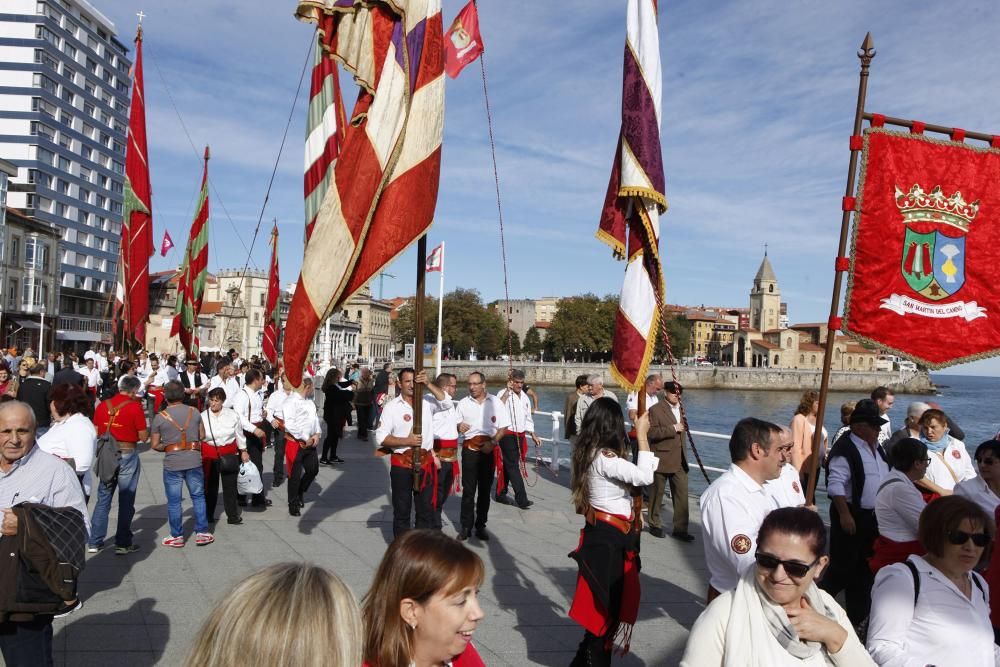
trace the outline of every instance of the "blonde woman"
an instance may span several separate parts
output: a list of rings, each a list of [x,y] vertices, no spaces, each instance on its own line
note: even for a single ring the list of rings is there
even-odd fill
[[[244,579],[216,605],[199,632],[185,664],[189,667],[243,667],[248,664],[267,665],[322,665],[332,667],[356,667],[361,664],[363,637],[360,613],[354,596],[341,580],[324,568],[304,563],[279,563],[265,568]]]
[[[793,446],[791,453],[791,464],[800,472],[800,480],[804,488],[808,488],[808,480],[813,468],[813,441],[818,410],[819,394],[814,390],[807,390],[803,394],[790,424],[790,428],[792,432]],[[828,446],[826,429],[824,427],[822,440],[821,461],[825,458]]]

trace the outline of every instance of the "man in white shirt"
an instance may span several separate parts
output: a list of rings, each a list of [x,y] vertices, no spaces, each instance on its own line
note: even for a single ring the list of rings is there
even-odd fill
[[[734,590],[744,572],[754,564],[757,545],[757,534],[765,516],[779,505],[766,491],[764,485],[767,481],[778,478],[784,465],[789,459],[792,446],[792,440],[782,441],[782,427],[753,417],[741,419],[736,425],[728,445],[732,463],[728,471],[716,479],[702,494],[700,500],[705,546],[706,563],[709,571],[709,589],[707,599],[709,603],[722,592]]]
[[[286,438],[283,427],[282,412],[282,406],[289,396],[284,380],[284,369],[279,364],[274,371],[274,389],[265,401],[265,416],[273,436],[274,458],[272,488],[281,487],[286,477],[285,454]]]
[[[185,360],[185,371],[180,376],[180,381],[185,390],[185,403],[201,410],[203,409],[204,399],[207,393],[209,385],[209,378],[201,373],[200,366],[197,358],[192,357]]]
[[[262,476],[263,462],[262,458],[264,447],[263,439],[265,435],[262,426],[264,421],[263,402],[258,391],[263,383],[262,373],[256,369],[249,369],[245,375],[246,385],[232,397],[233,408],[240,417],[241,422],[247,444],[247,451],[251,460]],[[266,488],[253,496],[250,505],[263,510],[272,504],[271,500],[266,497]],[[248,499],[242,498],[241,505],[246,505]]]
[[[425,399],[420,400],[421,408],[421,432],[414,435],[414,392],[416,383],[425,384],[427,380],[426,373],[422,371],[418,374],[411,368],[405,368],[399,372],[399,381],[402,393],[385,404],[375,438],[377,447],[391,450],[390,482],[393,511],[393,533],[395,539],[415,526],[410,514],[416,504],[415,528],[433,528],[433,515],[429,502],[425,502],[423,496],[429,501],[430,494],[426,483],[430,475],[430,466],[441,466],[433,452],[433,412],[450,407],[450,401],[443,407],[442,402],[446,401],[446,394],[436,385],[425,385],[436,400],[434,404]]]
[[[891,424],[888,414],[894,403],[894,394],[892,390],[883,386],[879,386],[871,392],[871,400],[875,402],[879,412],[879,416],[884,419],[884,423],[881,425],[878,437],[878,443],[882,445],[891,438],[892,434]]]
[[[288,484],[289,514],[296,517],[301,515],[300,511],[304,504],[304,495],[318,473],[319,465],[316,448],[321,436],[321,428],[314,400],[314,387],[312,378],[304,377],[301,384],[297,389],[290,390],[280,405],[275,407],[274,420],[281,422],[286,441],[284,447],[284,459],[287,466]]]
[[[850,430],[834,443],[829,453],[827,491],[831,499],[830,518],[830,566],[820,585],[833,597],[844,591],[846,602],[845,609],[852,623],[857,625],[869,615],[871,589],[874,577],[868,564],[878,532],[875,509],[877,491],[889,472],[883,448],[879,442],[880,429],[886,421],[880,415],[881,411],[874,400],[862,399],[857,403],[850,419]]]
[[[83,374],[87,379],[87,390],[93,400],[96,402],[98,393],[98,389],[102,383],[102,379],[99,371],[95,366],[95,361],[94,356],[86,359],[85,364],[85,368],[81,369]]]
[[[664,388],[662,377],[659,373],[652,373],[647,376],[644,387],[646,394],[646,404],[645,406],[647,411],[659,402],[658,394],[660,390]],[[628,412],[628,418],[630,422],[634,423],[638,416],[638,392],[629,392],[626,401],[626,405]]]
[[[449,373],[441,373],[435,380],[434,384],[445,392],[451,403],[451,407],[432,413],[434,443],[433,447],[435,456],[440,462],[440,468],[436,469],[437,484],[435,494],[431,500],[435,528],[442,529],[442,515],[443,505],[450,493],[455,479],[458,475],[458,426],[461,421],[454,398],[457,387],[457,377]]]
[[[497,395],[507,408],[510,425],[507,431],[499,442],[499,453],[495,453],[497,473],[497,489],[494,501],[507,505],[516,505],[523,510],[529,509],[534,502],[528,499],[522,475],[522,462],[526,460],[527,452],[527,436],[531,437],[536,447],[541,444],[534,430],[531,400],[523,390],[525,376],[523,370],[513,369],[507,387]],[[509,485],[514,487],[514,501],[507,494]]]
[[[576,423],[576,432],[579,433],[587,410],[592,403],[599,398],[606,397],[610,398],[618,402],[617,396],[612,392],[605,390],[603,377],[599,375],[592,375],[588,377],[588,383],[590,387],[590,392],[581,396],[578,401],[574,418]]]
[[[233,407],[233,399],[238,395],[241,390],[239,385],[234,378],[234,370],[230,362],[224,357],[217,363],[217,374],[211,378],[209,385],[209,390],[221,386],[226,393],[226,397],[225,407]]]
[[[457,539],[462,542],[471,536],[474,528],[476,537],[484,541],[490,539],[485,527],[487,522],[495,470],[493,451],[509,426],[509,412],[501,400],[487,392],[485,378],[479,371],[469,374],[468,383],[470,395],[462,399],[458,405],[461,422],[457,428],[463,437],[462,465],[463,489],[460,532]]]

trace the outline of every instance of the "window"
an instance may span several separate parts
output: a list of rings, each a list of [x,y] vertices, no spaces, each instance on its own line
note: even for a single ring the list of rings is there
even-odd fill
[[[95,205],[101,208],[105,208],[106,210],[107,204],[107,197],[103,195],[97,195],[95,201]]]
[[[16,279],[9,280],[8,303],[8,308],[13,309],[17,308],[18,282]]]
[[[72,140],[66,132],[61,132],[59,138],[58,142],[61,147],[72,150]]]
[[[115,241],[108,241],[108,252],[116,255],[119,251],[119,243]]]
[[[118,181],[114,181],[110,183],[110,190],[115,193],[122,194],[123,192],[123,184]]]
[[[804,355],[800,355],[799,363],[805,364],[805,357]]]
[[[43,137],[51,141],[55,141],[55,130],[51,127],[39,121],[32,121],[30,124],[30,134]]]
[[[40,147],[36,149],[36,159],[40,162],[51,165],[54,163],[55,154],[51,151]]]
[[[817,363],[816,362],[816,355],[811,355],[810,359],[810,363],[813,364]]]
[[[42,49],[36,49],[34,53],[34,62],[45,65],[55,71],[58,67],[58,61],[47,53]]]
[[[11,247],[10,259],[11,263],[15,265],[18,263],[20,255],[20,237],[16,236],[12,236],[10,245]]]
[[[77,56],[77,49],[73,45],[66,41],[63,46],[63,51],[70,59],[75,60]]]
[[[25,279],[22,290],[22,307],[40,307],[47,301],[48,291],[48,287],[39,280],[35,279]]]
[[[123,204],[119,202],[113,201],[111,203],[110,209],[113,214],[122,215],[123,211]]]
[[[87,146],[82,146],[81,150],[81,154],[84,159],[88,160],[92,160],[92,154],[93,152],[91,148]]]
[[[92,117],[94,116],[96,109],[95,105],[88,101],[84,101],[84,111],[87,116]]]
[[[79,223],[85,225],[89,225],[90,214],[80,208],[78,211],[78,215],[77,219]]]
[[[68,195],[69,193],[69,183],[64,179],[59,178],[56,182],[56,188],[61,194]]]
[[[35,73],[33,76],[33,86],[40,88],[56,96],[58,88],[56,83],[52,79],[45,75],[40,73]]]
[[[120,174],[124,174],[125,170],[125,164],[117,161],[113,161],[113,172]]]
[[[63,74],[69,81],[71,83],[75,85],[76,83],[76,73],[74,70],[64,67],[63,70]]]
[[[117,140],[113,142],[113,148],[114,152],[124,155],[125,153],[125,145],[121,142]]]
[[[65,217],[66,215],[67,208],[65,204],[61,202],[56,202],[53,213],[60,217]]]
[[[81,201],[89,203],[90,193],[89,191],[83,188],[79,188],[78,197]]]
[[[61,98],[68,103],[72,105],[75,99],[75,94],[64,87],[61,94]]]
[[[42,25],[36,25],[35,35],[36,33],[36,39],[43,39],[49,42],[58,48],[60,41],[59,37],[53,31]],[[72,48],[68,44],[67,47]]]
[[[92,170],[87,167],[81,166],[79,175],[81,179],[85,181],[90,182],[92,177]]]
[[[75,289],[86,289],[86,280],[87,280],[84,276],[78,275],[73,275],[74,280],[73,285]]]
[[[71,168],[71,161],[63,156],[58,156],[58,165],[59,169],[64,171],[69,172]]]
[[[86,59],[86,64],[87,68],[91,73],[96,75],[98,66],[97,62],[88,56]]]
[[[773,285],[769,285],[769,293],[773,293],[774,291],[774,285],[772,284]]]
[[[72,129],[73,125],[73,117],[65,111],[60,111],[60,121]]]

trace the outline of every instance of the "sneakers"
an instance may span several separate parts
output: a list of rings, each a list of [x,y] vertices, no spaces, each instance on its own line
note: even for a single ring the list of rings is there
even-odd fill
[[[183,536],[175,537],[169,536],[163,538],[161,542],[163,546],[178,548],[183,548],[185,545],[185,540]]]
[[[98,553],[102,550],[103,546],[101,545],[92,545],[88,544],[86,550],[87,554],[94,554]]]
[[[82,599],[79,598],[71,602],[64,602],[62,606],[54,612],[53,617],[55,619],[63,618],[83,608],[84,605]]]
[[[214,542],[214,536],[210,533],[197,533],[195,539],[196,546],[204,546],[210,544]]]
[[[115,555],[127,555],[135,552],[139,550],[139,546],[134,544],[126,546],[116,546],[115,551]]]

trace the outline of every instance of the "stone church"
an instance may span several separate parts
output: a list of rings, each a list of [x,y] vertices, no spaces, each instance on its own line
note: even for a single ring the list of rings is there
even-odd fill
[[[755,276],[750,294],[749,325],[738,329],[734,334],[732,345],[722,351],[723,364],[744,367],[761,367],[787,369],[822,370],[828,329],[827,323],[813,323],[795,324],[785,327],[781,326],[781,292],[775,272],[766,253]],[[878,353],[838,334],[834,340],[834,357],[832,371],[875,371]]]

